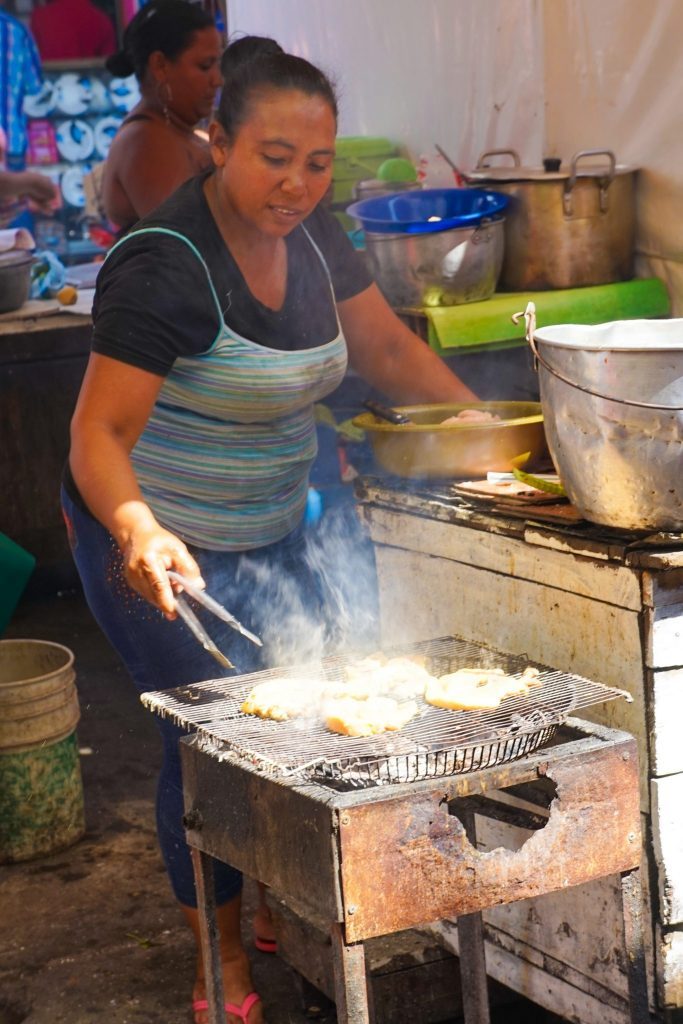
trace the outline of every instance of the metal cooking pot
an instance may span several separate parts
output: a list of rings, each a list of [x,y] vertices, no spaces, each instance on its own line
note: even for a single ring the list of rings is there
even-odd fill
[[[540,390],[549,448],[569,498],[587,520],[608,526],[632,530],[683,531],[683,319],[621,321],[593,326],[564,324],[527,330],[539,362]]]
[[[29,296],[31,279],[31,269],[34,259],[30,253],[24,250],[13,250],[0,254],[0,313],[13,311],[21,307],[27,300]]]
[[[402,406],[395,409],[409,417],[410,423],[397,425],[378,418],[371,411],[355,417],[352,424],[366,431],[372,446],[375,459],[382,468],[397,476],[415,478],[480,478],[490,471],[509,472],[513,466],[513,460],[527,452],[532,453],[527,465],[532,465],[547,454],[540,402],[496,402]],[[479,409],[500,416],[500,421],[480,423],[465,421],[459,424],[444,424],[443,420],[466,408]]]
[[[632,278],[635,237],[635,170],[617,164],[613,153],[608,150],[586,150],[574,154],[567,171],[557,160],[543,161],[548,169],[523,168],[515,149],[490,150],[480,156],[476,169],[467,175],[468,185],[489,187],[509,195],[510,201],[506,214],[504,259],[499,284],[501,290],[519,291],[552,289],[603,284]],[[512,166],[489,167],[487,161],[494,156],[512,157]],[[585,161],[601,158],[600,164]]]

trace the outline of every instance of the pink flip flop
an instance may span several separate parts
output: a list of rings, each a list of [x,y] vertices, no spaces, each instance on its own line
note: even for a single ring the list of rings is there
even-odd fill
[[[243,1024],[248,1024],[248,1015],[250,1011],[260,1000],[260,996],[255,992],[251,992],[245,998],[240,1006],[228,1002],[224,1003],[226,1012],[239,1017]],[[209,1009],[207,999],[193,1000],[192,1007],[193,1012],[196,1012]]]
[[[274,939],[262,937],[255,933],[254,932],[253,941],[255,948],[261,952],[269,954],[277,954],[277,941]]]

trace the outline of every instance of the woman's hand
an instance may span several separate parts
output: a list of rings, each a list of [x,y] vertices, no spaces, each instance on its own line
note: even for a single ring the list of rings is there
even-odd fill
[[[171,619],[176,618],[174,591],[166,572],[171,569],[186,577],[201,588],[205,587],[199,567],[182,541],[174,534],[155,524],[133,530],[122,549],[125,578],[131,587]]]

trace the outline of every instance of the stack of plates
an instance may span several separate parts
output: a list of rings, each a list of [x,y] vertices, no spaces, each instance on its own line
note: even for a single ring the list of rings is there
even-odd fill
[[[86,120],[78,119],[71,119],[63,122],[58,126],[56,133],[57,148],[63,159],[71,163],[88,159],[93,155],[95,147],[95,138],[93,130]]]
[[[55,82],[56,106],[57,110],[66,115],[75,116],[85,113],[90,106],[93,96],[93,87],[92,80],[89,76],[72,73],[67,73],[60,76]]]

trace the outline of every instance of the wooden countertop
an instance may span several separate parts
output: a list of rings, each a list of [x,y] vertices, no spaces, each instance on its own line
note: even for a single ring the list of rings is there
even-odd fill
[[[443,487],[430,489],[429,482],[417,487],[415,481],[407,481],[403,487],[395,478],[361,477],[355,483],[356,495],[361,504],[373,505],[408,514],[516,538],[537,546],[609,562],[615,562],[643,569],[662,570],[683,569],[683,534],[662,533],[646,535],[604,528],[594,524],[552,525],[506,515],[446,493]]]
[[[0,366],[21,362],[85,355],[89,353],[92,328],[91,316],[63,312],[56,302],[36,300],[27,302],[17,312],[0,314]]]

